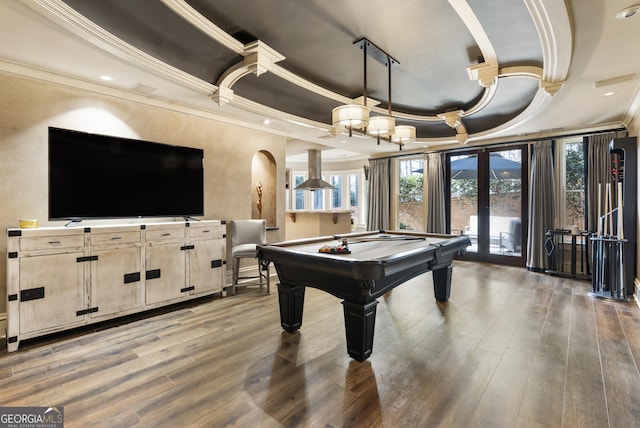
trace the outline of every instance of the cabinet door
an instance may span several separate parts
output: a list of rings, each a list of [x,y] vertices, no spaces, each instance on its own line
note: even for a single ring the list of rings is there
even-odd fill
[[[91,307],[94,311],[90,316],[97,317],[141,307],[141,260],[141,251],[140,246],[116,249],[108,249],[92,251],[93,260],[91,264]]]
[[[221,292],[223,287],[224,271],[222,260],[222,239],[213,239],[211,240],[194,241],[190,244],[193,248],[188,252],[189,262],[189,286],[194,288],[190,291],[193,295],[205,292]]]
[[[82,262],[83,252],[25,257],[20,259],[20,333],[24,334],[45,329],[67,325],[84,321],[84,315],[76,312],[86,309],[84,286],[84,268],[86,263]]]
[[[180,298],[184,296],[185,292],[184,290],[186,282],[186,254],[184,249],[184,243],[177,243],[173,242],[153,245],[146,248],[145,296],[146,304],[152,304]]]

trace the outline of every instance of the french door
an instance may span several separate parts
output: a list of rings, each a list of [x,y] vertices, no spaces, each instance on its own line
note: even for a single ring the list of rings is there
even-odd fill
[[[448,229],[451,233],[470,236],[472,244],[461,258],[471,260],[524,266],[526,261],[526,252],[528,176],[527,146],[510,146],[506,148],[495,148],[452,153],[448,154],[446,164],[449,194],[447,207]]]

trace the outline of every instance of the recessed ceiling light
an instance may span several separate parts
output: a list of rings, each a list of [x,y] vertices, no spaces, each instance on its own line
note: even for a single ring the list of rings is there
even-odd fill
[[[636,5],[634,5],[626,8],[619,12],[616,16],[617,19],[624,19],[629,18],[637,14],[640,10],[640,4]]]
[[[104,75],[100,76],[101,79],[105,81],[111,81],[114,79],[110,76],[106,75]]]
[[[269,125],[271,122],[271,120],[269,119],[263,119],[262,123],[265,125]]]
[[[614,95],[616,93],[613,91],[608,91],[610,92],[606,92],[601,95],[605,97],[606,97]]]

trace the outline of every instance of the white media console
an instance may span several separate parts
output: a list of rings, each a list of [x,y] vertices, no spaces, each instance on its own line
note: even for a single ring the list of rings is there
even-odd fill
[[[21,341],[36,337],[155,308],[211,294],[222,293],[226,275],[226,226],[223,220],[204,220],[197,222],[174,222],[128,225],[53,227],[27,229],[7,228],[7,347],[9,352],[17,350]]]

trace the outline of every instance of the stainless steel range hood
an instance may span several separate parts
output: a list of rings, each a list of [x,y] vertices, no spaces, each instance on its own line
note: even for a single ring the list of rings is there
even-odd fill
[[[311,191],[329,189],[335,189],[332,185],[321,178],[321,150],[310,149],[308,152],[308,179],[297,186],[294,190],[309,190]]]

